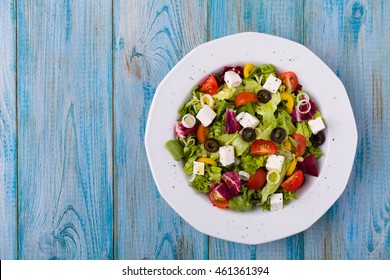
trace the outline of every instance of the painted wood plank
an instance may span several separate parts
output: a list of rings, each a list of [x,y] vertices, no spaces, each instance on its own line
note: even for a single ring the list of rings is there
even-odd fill
[[[323,219],[305,233],[305,242],[313,246],[305,246],[305,255],[318,259],[390,259],[390,167],[388,163],[390,151],[387,141],[390,135],[390,113],[387,109],[390,104],[390,97],[386,91],[390,86],[388,77],[390,73],[390,57],[387,46],[390,42],[390,35],[388,31],[390,27],[390,1],[306,1],[305,10],[305,44],[324,60],[343,82],[348,93],[355,115],[359,137],[356,159],[349,182],[344,193]]]
[[[16,116],[16,69],[15,64],[16,40],[15,6],[14,1],[0,0],[0,223],[1,227],[0,234],[0,259],[16,259],[17,255],[17,178],[16,173],[17,143],[16,137],[17,133]]]
[[[303,32],[302,24],[303,20],[303,8],[302,1],[228,1],[218,0],[220,1],[210,1],[209,20],[209,38],[212,39],[238,32],[251,31],[261,32],[279,36],[299,42],[302,42]],[[302,259],[304,250],[303,234],[298,234],[288,238],[266,244],[254,246],[246,245],[223,241],[215,238],[210,238],[210,259]]]
[[[109,259],[113,258],[112,193],[112,35],[111,13],[112,7],[110,1],[56,1],[18,1],[17,17],[18,31],[18,102],[19,138],[18,160],[19,190],[19,258],[24,259]]]
[[[114,147],[115,169],[115,258],[122,259],[208,259],[208,237],[198,232],[177,215],[161,197],[158,192],[149,169],[144,148],[144,140],[145,126],[152,98],[159,83],[172,67],[189,51],[206,40],[207,5],[205,1],[153,1],[114,1],[114,106],[115,116],[114,125],[115,143]]]

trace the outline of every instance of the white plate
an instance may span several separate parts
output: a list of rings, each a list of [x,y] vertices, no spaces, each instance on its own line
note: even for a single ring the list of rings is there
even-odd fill
[[[145,143],[148,159],[155,182],[162,196],[176,212],[195,228],[201,232],[222,239],[247,244],[259,244],[283,238],[301,232],[312,225],[330,208],[343,192],[349,178],[355,155],[357,143],[357,132],[353,112],[344,86],[334,73],[314,54],[301,44],[282,38],[260,33],[240,33],[208,42],[194,49],[188,54],[170,71],[157,88],[150,110],[146,130]],[[182,170],[182,162],[175,162],[164,146],[167,140],[173,139],[173,124],[179,117],[177,111],[181,104],[190,97],[191,89],[211,72],[218,72],[225,66],[244,65],[248,63],[259,64],[272,63],[279,72],[288,71],[295,72],[305,91],[309,93],[326,120],[326,142],[321,147],[325,155],[318,161],[319,177],[306,176],[306,181],[303,187],[297,192],[298,198],[277,212],[265,212],[259,207],[255,210],[243,213],[220,209],[212,206],[205,194],[195,194],[194,189],[188,186],[188,177]]]

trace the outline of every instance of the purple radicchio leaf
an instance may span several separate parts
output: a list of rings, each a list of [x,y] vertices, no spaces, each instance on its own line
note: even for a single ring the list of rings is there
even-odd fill
[[[223,174],[221,180],[225,183],[229,190],[232,195],[235,196],[239,195],[240,190],[241,186],[241,182],[239,178],[239,173],[237,172],[227,172]]]
[[[175,124],[175,128],[174,126],[176,136],[180,139],[184,139],[187,135],[191,133],[195,133],[197,128],[195,126],[191,128],[185,128],[181,121],[177,121]]]
[[[236,112],[235,110],[231,110],[227,108],[226,111],[225,125],[225,129],[228,134],[232,134],[236,132],[241,130],[241,126],[239,123],[236,119]]]
[[[309,103],[301,104],[299,108],[301,112],[306,112],[310,105],[310,109],[307,113],[303,114],[298,111],[298,105],[294,107],[293,111],[292,112],[292,120],[294,123],[298,121],[299,122],[305,120],[310,120],[316,112],[316,107],[313,101],[311,100],[310,99]]]
[[[233,196],[230,191],[226,184],[222,182],[217,182],[219,183],[213,184],[210,187],[210,188],[216,191],[223,197],[227,200],[231,199]]]
[[[242,78],[243,76],[243,67],[239,66],[225,66],[221,74],[221,77],[224,77],[224,74],[228,71],[233,71],[240,75]]]
[[[301,170],[302,170],[303,173],[317,177],[318,177],[318,172],[314,158],[313,154],[305,157],[303,162],[298,162],[297,168]]]

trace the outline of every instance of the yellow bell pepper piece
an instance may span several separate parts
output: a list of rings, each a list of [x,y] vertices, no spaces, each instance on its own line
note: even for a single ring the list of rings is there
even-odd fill
[[[297,163],[297,159],[293,159],[289,166],[289,167],[286,173],[287,176],[291,176],[293,173],[296,167]]]
[[[288,92],[282,92],[280,96],[282,101],[287,101],[283,103],[286,111],[290,114],[292,113],[292,111],[294,104],[294,98],[292,94]]]
[[[216,166],[219,164],[214,160],[209,158],[201,157],[196,160],[196,161],[206,163],[204,164],[214,165],[212,166]]]
[[[250,63],[250,64],[245,65],[243,72],[244,76],[244,78],[247,78],[254,69],[255,67],[255,65],[254,65]]]

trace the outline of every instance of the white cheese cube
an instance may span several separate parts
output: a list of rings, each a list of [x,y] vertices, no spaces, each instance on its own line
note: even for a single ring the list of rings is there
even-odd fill
[[[219,160],[223,166],[227,166],[235,162],[234,146],[223,146],[219,148],[219,156],[220,156]]]
[[[275,193],[270,196],[270,209],[271,211],[275,211],[282,210],[283,208],[283,194],[281,193]]]
[[[260,122],[257,118],[246,112],[241,112],[236,118],[236,119],[244,128],[248,127],[255,128]]]
[[[226,84],[227,84],[229,88],[238,87],[242,82],[242,80],[240,76],[236,72],[232,71],[226,71],[224,75],[224,80]]]
[[[217,114],[207,105],[205,105],[198,113],[196,116],[196,117],[202,124],[202,125],[206,127],[211,124],[211,123],[216,116]]]
[[[282,83],[282,81],[271,74],[270,74],[265,83],[263,86],[264,88],[265,89],[275,94],[279,88]]]
[[[317,117],[317,118],[313,120],[309,120],[308,123],[313,133],[313,134],[317,134],[320,131],[324,129],[325,129],[325,125],[321,117]]]
[[[194,161],[193,164],[193,174],[198,175],[204,175],[205,168],[205,164],[204,162],[200,162]]]
[[[280,173],[285,159],[284,156],[278,155],[270,155],[267,160],[266,166],[267,170],[274,170]]]

